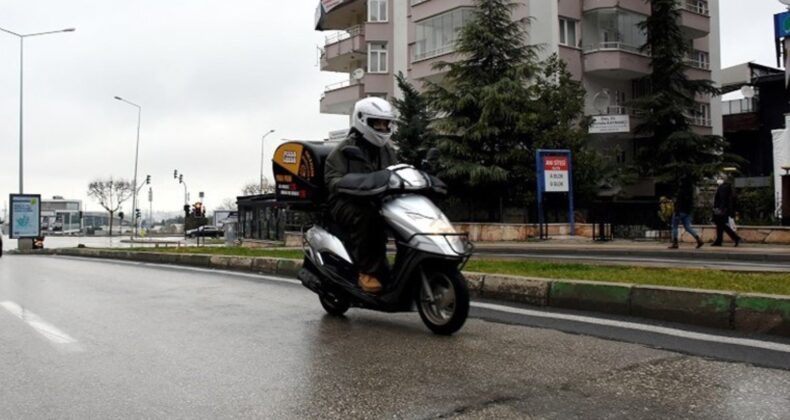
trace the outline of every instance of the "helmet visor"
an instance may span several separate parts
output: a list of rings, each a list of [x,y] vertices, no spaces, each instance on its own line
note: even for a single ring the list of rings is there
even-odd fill
[[[368,126],[377,132],[381,133],[385,133],[387,134],[391,133],[392,121],[387,119],[375,118],[368,118],[367,122]]]

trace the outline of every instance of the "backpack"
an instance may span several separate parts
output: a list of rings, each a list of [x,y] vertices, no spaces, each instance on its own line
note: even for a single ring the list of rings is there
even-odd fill
[[[665,223],[670,223],[672,219],[674,212],[674,204],[673,200],[665,196],[662,196],[659,201],[659,208],[658,215],[660,220]]]

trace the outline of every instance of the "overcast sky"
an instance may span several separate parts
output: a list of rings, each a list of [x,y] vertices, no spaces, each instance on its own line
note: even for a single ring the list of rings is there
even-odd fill
[[[112,99],[118,95],[143,106],[138,180],[152,174],[155,210],[178,211],[183,203],[183,187],[172,178],[174,168],[184,173],[193,201],[199,192],[205,190],[207,207],[214,208],[225,198],[236,197],[245,183],[259,180],[261,136],[271,128],[277,131],[267,138],[265,172],[270,173],[269,159],[278,139],[323,139],[330,130],[347,127],[347,118],[319,114],[319,99],[325,85],[344,80],[343,74],[321,73],[317,65],[317,45],[322,45],[324,36],[313,30],[315,8],[319,0],[246,0],[224,1],[192,0],[0,0],[0,27],[22,34],[76,27],[78,31],[25,39],[24,141],[25,161],[24,192],[83,199],[88,210],[100,210],[98,203],[86,197],[87,183],[99,177],[133,178],[137,113],[134,107]],[[747,61],[775,66],[772,15],[785,9],[777,0],[721,0],[722,58],[724,67]],[[0,203],[7,203],[8,195],[18,191],[19,39],[0,32]],[[142,194],[143,208],[148,209],[147,194]]]

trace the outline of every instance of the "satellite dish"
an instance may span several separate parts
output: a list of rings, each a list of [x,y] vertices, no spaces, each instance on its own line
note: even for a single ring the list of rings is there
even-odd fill
[[[358,68],[353,71],[351,75],[352,79],[357,80],[361,80],[364,76],[366,71],[362,68]],[[786,0],[789,1],[790,1],[790,0]]]
[[[748,85],[744,85],[740,90],[743,96],[748,99],[754,97],[755,95],[755,90],[753,86]],[[790,0],[783,0],[789,2],[790,2]]]
[[[607,114],[611,101],[608,89],[603,89],[597,93],[593,97],[593,107],[601,114]]]

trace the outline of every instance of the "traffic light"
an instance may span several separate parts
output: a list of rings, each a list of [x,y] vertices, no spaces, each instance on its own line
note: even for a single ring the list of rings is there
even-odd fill
[[[179,179],[179,183],[183,183],[183,174],[180,174],[178,178]]]
[[[118,214],[119,219],[122,220],[124,219],[124,212],[122,211],[121,210]]]
[[[150,184],[151,182],[151,176],[149,175],[147,175],[146,180],[146,184]]]
[[[178,175],[178,171],[176,170],[174,170],[174,179],[177,179]]]
[[[138,220],[141,216],[141,213],[139,208],[135,209],[135,215]]]

